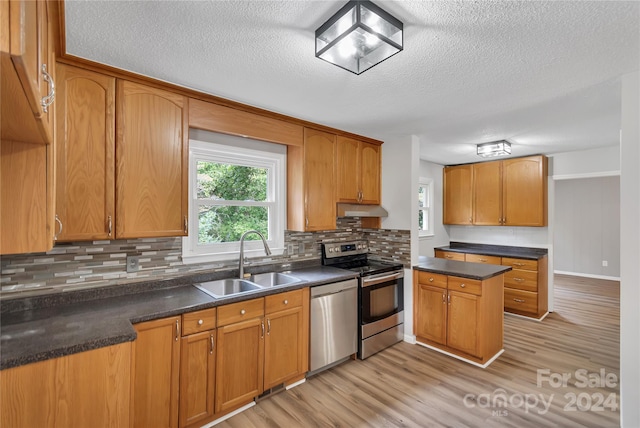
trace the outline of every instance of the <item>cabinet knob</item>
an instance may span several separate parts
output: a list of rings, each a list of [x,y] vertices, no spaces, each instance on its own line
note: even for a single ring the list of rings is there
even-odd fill
[[[460,285],[461,288],[465,288],[466,286],[467,285],[463,283],[461,284]]]
[[[288,300],[285,299],[283,302],[284,305],[287,305],[288,304]]]
[[[246,314],[246,310],[244,309],[243,308],[240,312],[241,315],[245,315]]]
[[[525,300],[524,299],[520,299],[514,298],[513,300],[518,303],[525,303]]]
[[[199,319],[197,323],[199,324],[197,325],[202,325],[203,324],[203,320],[201,319]]]
[[[488,259],[484,259],[482,258],[478,260],[481,262],[486,262],[487,260]]]
[[[429,282],[433,282],[434,280],[433,276],[432,278],[431,276],[429,279]]]

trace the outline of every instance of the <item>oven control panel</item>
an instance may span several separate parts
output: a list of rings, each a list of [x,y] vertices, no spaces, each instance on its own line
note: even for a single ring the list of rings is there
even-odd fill
[[[353,255],[364,254],[368,254],[368,245],[367,241],[355,241],[351,242],[346,242],[324,243],[323,246],[323,257],[326,258],[340,257]]]

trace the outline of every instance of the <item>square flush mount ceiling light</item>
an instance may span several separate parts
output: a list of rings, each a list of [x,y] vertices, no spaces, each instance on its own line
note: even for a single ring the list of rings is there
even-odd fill
[[[484,157],[506,156],[511,154],[511,143],[505,140],[499,140],[501,141],[490,142],[477,145],[477,155]]]
[[[403,23],[368,0],[351,0],[326,22],[316,30],[316,57],[331,63],[354,73],[359,74],[390,57],[403,50]]]

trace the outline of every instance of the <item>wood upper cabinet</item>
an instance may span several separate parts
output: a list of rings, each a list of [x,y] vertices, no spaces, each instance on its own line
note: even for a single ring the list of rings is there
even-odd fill
[[[337,136],[337,201],[366,204],[380,204],[381,158],[381,149],[379,145],[373,144],[342,136]]]
[[[449,224],[468,225],[472,224],[472,196],[473,168],[470,164],[464,165],[445,167],[443,171],[443,224]]]
[[[132,82],[117,80],[116,132],[116,234],[118,238],[131,238],[169,236],[183,236],[187,234],[188,202],[188,101],[186,97]]]
[[[265,297],[265,305],[267,330],[265,341],[264,372],[264,390],[268,389],[303,375],[308,369],[308,324],[309,289],[307,288]]]
[[[309,231],[332,230],[336,228],[336,199],[335,195],[336,143],[336,135],[305,127],[304,134],[304,143],[302,147],[288,145],[287,174],[288,189],[287,193],[288,203],[288,229],[299,231]]]
[[[478,225],[501,225],[503,220],[502,208],[503,204],[502,193],[502,161],[492,161],[488,162],[478,163],[473,165],[473,224]]]
[[[444,224],[504,225],[509,226],[547,226],[547,157],[540,155],[497,161],[477,163],[444,168]]]
[[[254,317],[247,320],[229,324],[218,328],[218,350],[216,366],[216,387],[215,412],[218,413],[234,409],[248,403],[263,392],[263,373],[265,325],[262,317]]]
[[[54,66],[55,60],[53,40],[55,35],[53,19],[50,15],[50,4],[46,1],[14,0],[3,1],[0,7],[0,22],[2,29],[2,41],[0,48],[2,59],[2,83],[1,135],[1,139],[31,143],[49,144],[53,142],[53,113],[50,105],[54,99]]]
[[[503,160],[503,224],[515,226],[547,226],[547,191],[548,159],[543,156],[531,156],[519,158]]]
[[[74,428],[97,427],[127,427],[130,423],[130,390],[131,342],[124,343],[11,368],[0,371],[0,426],[16,428],[52,428],[57,427]]]
[[[105,239],[113,239],[115,235],[114,225],[115,219],[115,157],[115,78],[86,70],[58,63],[57,67],[56,138],[56,214],[62,224],[62,230],[57,237],[58,241]]]
[[[132,368],[132,395],[131,399],[132,419],[133,428],[141,427],[178,428],[178,422],[180,359],[180,338],[181,334],[180,317],[170,317],[134,325],[138,337],[133,343]]]

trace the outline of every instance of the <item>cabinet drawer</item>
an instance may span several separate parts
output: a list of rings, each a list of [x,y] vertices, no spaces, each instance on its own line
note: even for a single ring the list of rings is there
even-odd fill
[[[445,289],[447,288],[447,275],[435,274],[435,273],[419,271],[418,274],[418,281],[420,284],[433,286]]]
[[[538,273],[534,271],[515,269],[505,273],[504,276],[504,283],[505,287],[517,289],[527,291],[538,292]]]
[[[227,305],[222,306],[217,308],[218,316],[218,327],[220,327],[234,323],[255,318],[264,316],[264,298],[257,298],[259,299],[254,299]]]
[[[535,313],[537,312],[537,307],[538,293],[513,289],[509,288],[504,288],[504,299],[505,309],[511,309],[519,311]]]
[[[536,271],[538,270],[538,261],[536,260],[521,259],[502,257],[502,265],[511,266],[515,269],[527,270]]]
[[[496,256],[492,256],[477,254],[465,254],[465,261],[470,262],[490,264],[501,265],[501,257]]]
[[[466,261],[465,260],[465,254],[463,253],[452,252],[446,251],[436,250],[434,255],[438,258],[444,258],[450,260]]]
[[[448,276],[448,289],[454,291],[464,292],[480,296],[482,293],[482,288],[481,281],[471,279],[452,276]]]
[[[209,309],[203,310],[182,314],[182,335],[184,336],[204,331],[214,329],[216,325],[216,308]]]
[[[295,290],[265,297],[265,313],[270,314],[282,310],[302,306],[303,290],[299,289],[300,290]]]

